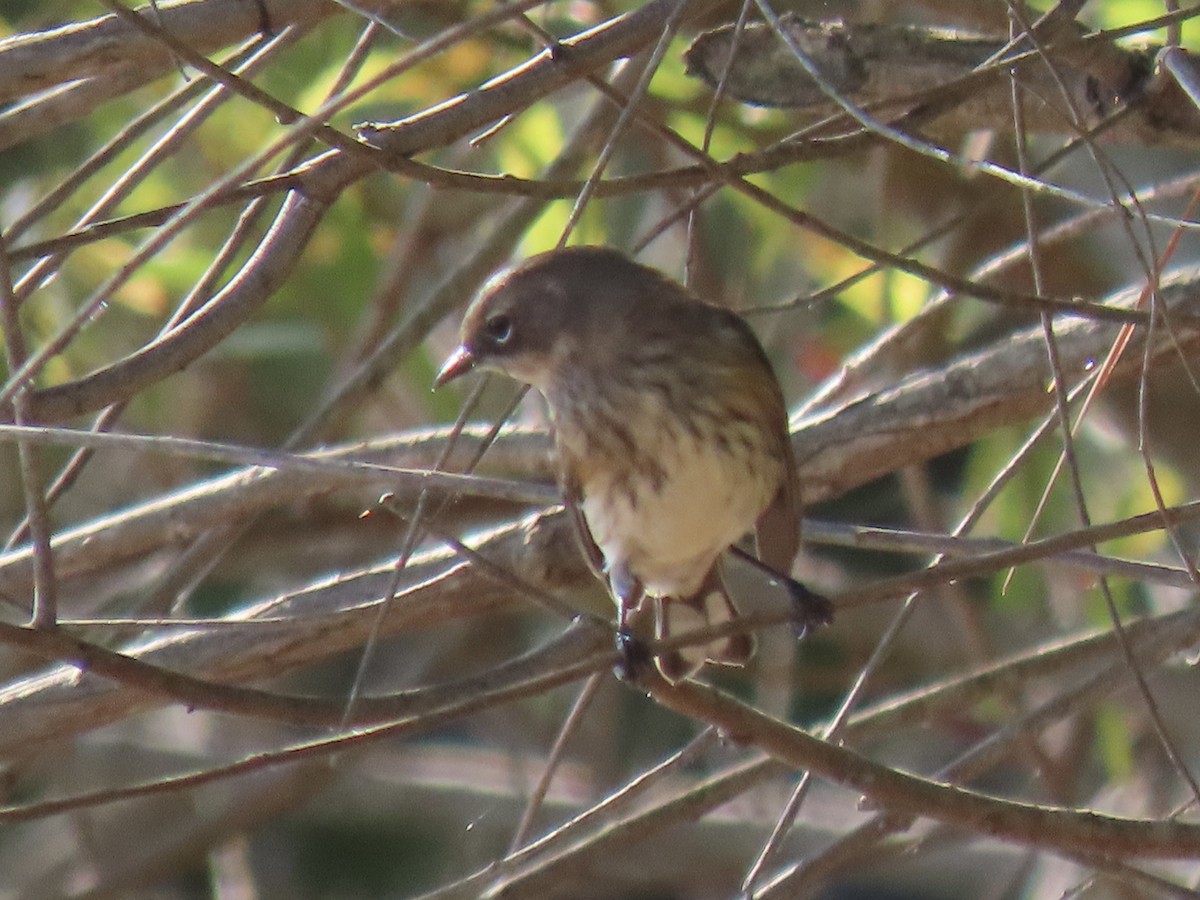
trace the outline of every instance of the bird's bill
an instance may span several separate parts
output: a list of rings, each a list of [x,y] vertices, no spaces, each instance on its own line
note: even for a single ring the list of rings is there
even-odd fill
[[[465,374],[475,366],[476,360],[469,348],[465,345],[460,345],[448,357],[434,379],[434,387],[439,388]]]

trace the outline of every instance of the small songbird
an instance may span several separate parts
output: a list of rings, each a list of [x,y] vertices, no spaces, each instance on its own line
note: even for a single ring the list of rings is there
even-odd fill
[[[638,644],[629,629],[629,616],[648,596],[654,604],[657,638],[732,619],[738,614],[723,584],[719,559],[730,548],[786,586],[798,605],[801,628],[830,621],[830,603],[788,577],[799,542],[799,495],[783,396],[765,353],[746,321],[731,311],[702,302],[676,281],[609,248],[583,246],[546,252],[494,277],[465,313],[458,346],[434,381],[438,387],[476,367],[500,371],[539,390],[548,403],[560,462],[560,487],[591,568],[608,585],[618,608],[618,641],[628,668],[636,662]],[[693,674],[706,661],[740,667],[753,655],[753,636],[746,632],[656,657],[657,668],[672,682]],[[754,527],[759,559],[732,545]]]

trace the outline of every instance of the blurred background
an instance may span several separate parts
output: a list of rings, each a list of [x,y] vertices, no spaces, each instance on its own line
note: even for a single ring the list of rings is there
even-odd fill
[[[1193,595],[1198,391],[1191,216],[1200,134],[1185,52],[1156,70],[1161,45],[1193,46],[1196,23],[1169,3],[1097,0],[1008,45],[1049,3],[468,2],[187,0],[129,11],[115,2],[4,2],[0,7],[0,226],[6,343],[3,421],[73,429],[37,445],[3,432],[0,507],[7,544],[0,558],[0,895],[18,897],[566,897],[573,898],[1190,896],[1200,880],[1196,858],[1166,863],[1115,846],[1073,851],[1031,831],[1001,842],[932,810],[908,826],[825,779],[794,795],[801,773],[758,751],[753,733],[731,740],[614,679],[604,629],[571,630],[571,610],[611,620],[612,605],[586,572],[554,506],[554,464],[541,403],[498,377],[429,390],[466,304],[493,270],[560,242],[613,245],[747,316],[767,348],[792,409],[808,536],[793,573],[839,603],[835,624],[797,644],[777,593],[748,575],[735,581],[741,605],[770,618],[751,668],[701,676],[759,711],[822,734],[855,689],[837,739],[878,763],[1006,799],[1162,821],[1197,803]],[[1098,524],[1115,531],[939,581],[911,599],[902,581],[941,554],[964,558]],[[23,639],[36,596],[57,598],[55,632],[148,664],[93,663],[65,641]],[[1136,330],[1091,316],[1042,316],[1032,296],[1121,307]],[[423,490],[410,471],[436,468],[494,480]],[[799,49],[835,80],[821,92],[794,62]],[[1126,619],[1141,686],[1113,633],[1113,613]],[[800,20],[841,20],[842,30],[805,29]],[[507,580],[445,537],[475,546]],[[150,666],[195,677],[164,684]],[[321,453],[309,467],[282,453]]]

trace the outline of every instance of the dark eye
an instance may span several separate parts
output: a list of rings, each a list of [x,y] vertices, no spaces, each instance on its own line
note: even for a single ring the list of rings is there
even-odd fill
[[[509,316],[502,314],[497,314],[487,319],[484,324],[484,331],[487,337],[495,344],[502,345],[508,342],[512,336],[513,328],[512,322]]]

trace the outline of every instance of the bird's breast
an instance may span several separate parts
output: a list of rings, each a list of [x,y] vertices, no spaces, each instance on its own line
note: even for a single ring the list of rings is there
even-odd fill
[[[772,454],[764,428],[772,424],[694,412],[688,419],[650,397],[626,404],[609,428],[623,432],[620,438],[609,432],[600,443],[608,445],[600,452],[584,429],[560,429],[560,447],[572,461],[576,483],[581,487],[583,513],[593,538],[610,568],[624,564],[652,595],[689,597],[697,590],[718,555],[750,529],[777,492],[784,476],[783,462]]]

